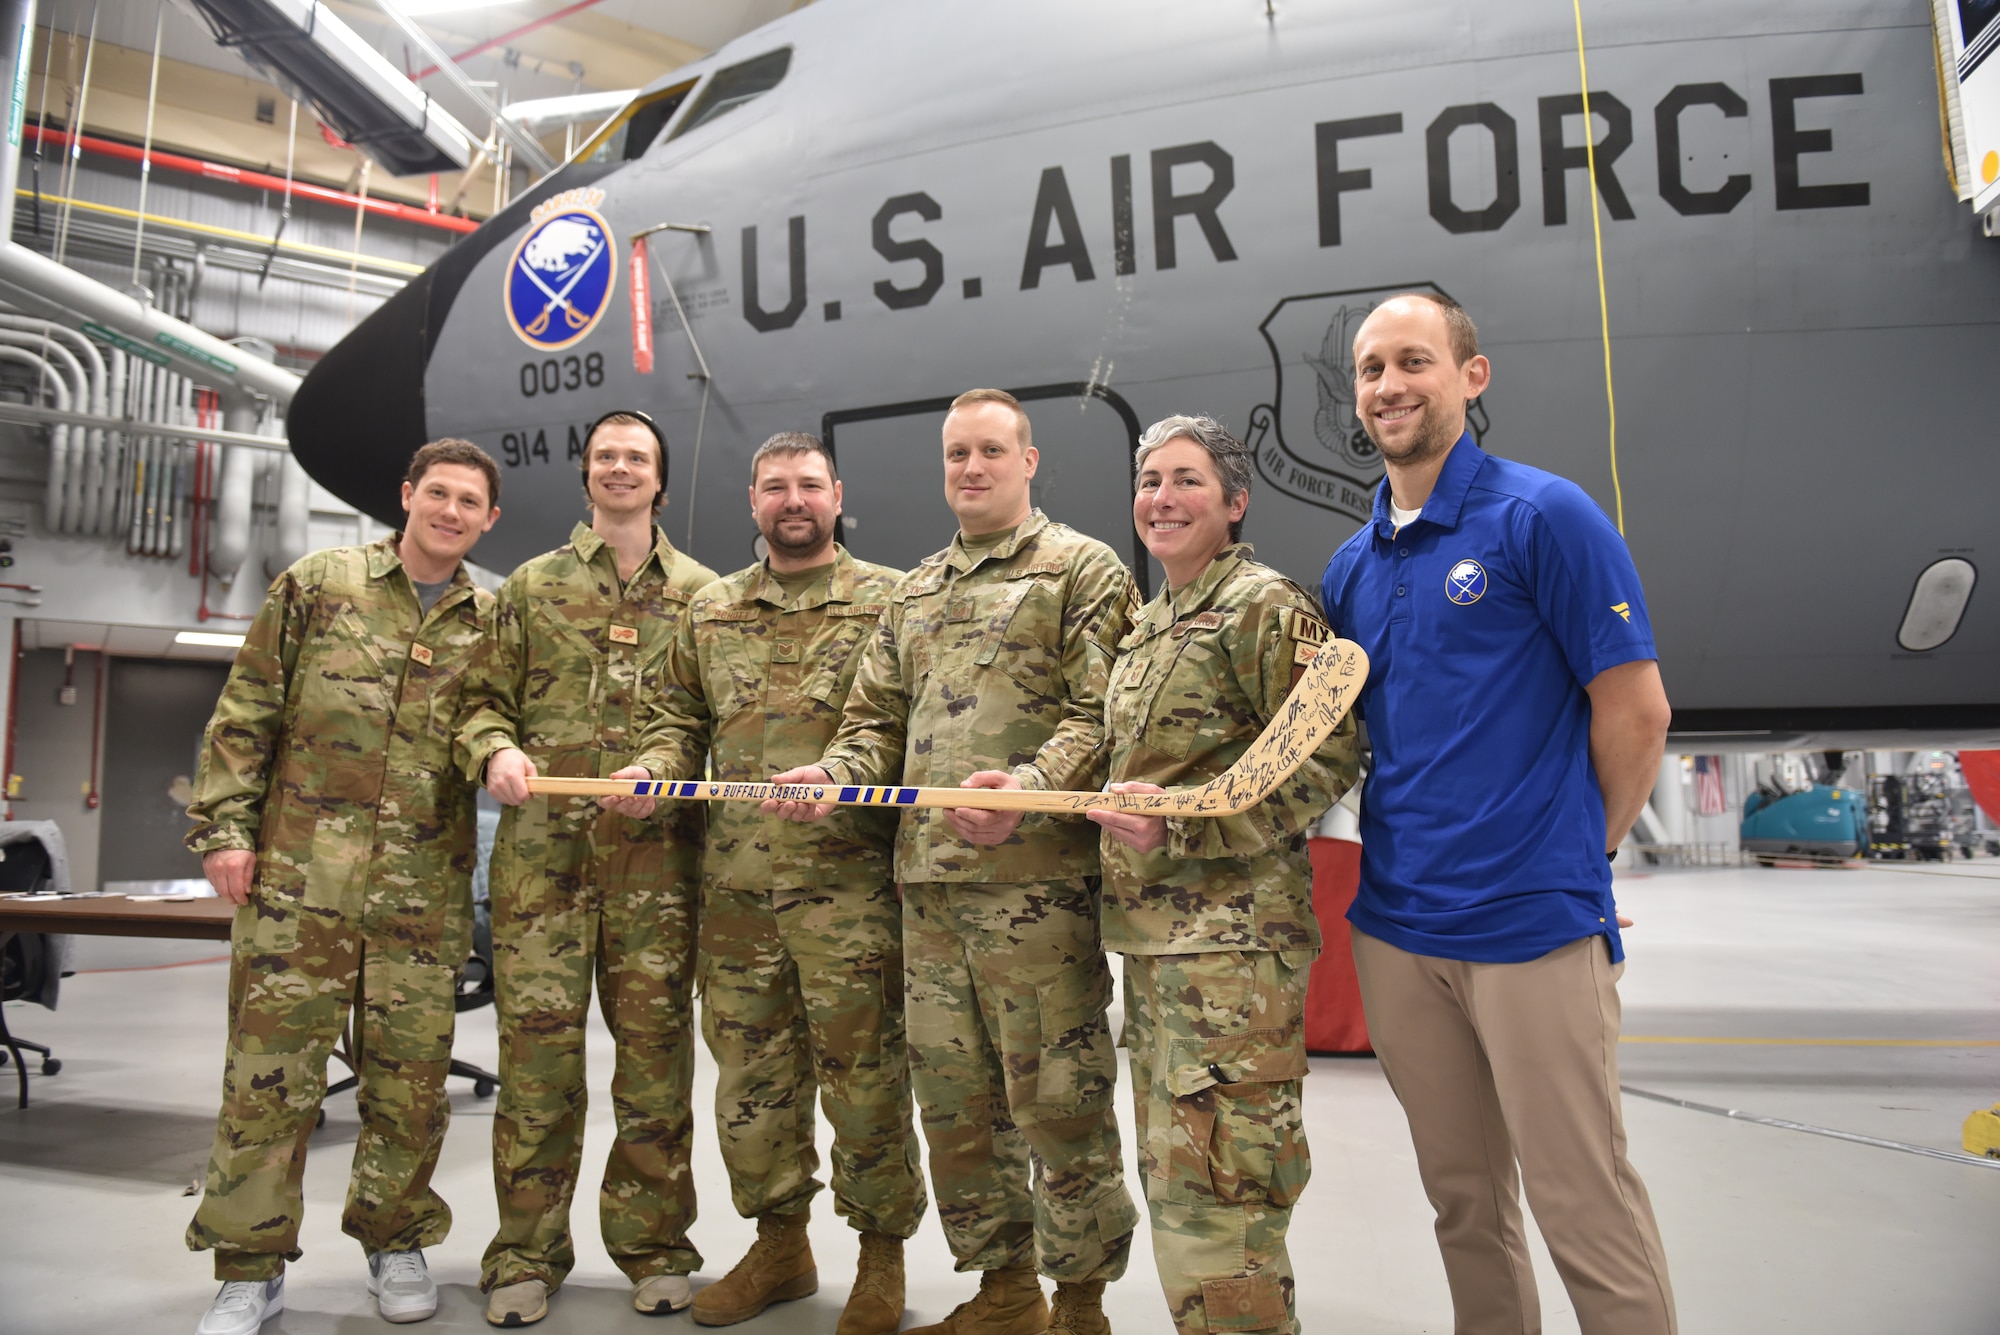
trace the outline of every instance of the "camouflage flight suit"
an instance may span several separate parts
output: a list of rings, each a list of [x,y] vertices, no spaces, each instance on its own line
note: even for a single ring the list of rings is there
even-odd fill
[[[662,819],[633,820],[605,810],[592,798],[535,797],[503,812],[490,867],[501,1083],[492,1143],[500,1226],[483,1259],[482,1288],[535,1278],[557,1288],[575,1264],[568,1214],[580,1173],[586,1101],[585,1024],[593,980],[617,1049],[611,1089],[617,1127],[600,1193],[601,1232],[609,1256],[632,1279],[697,1270],[701,1258],[686,1236],[697,1205],[691,1169],[692,993],[702,812],[698,804],[675,804]],[[492,754],[511,745],[523,750],[543,776],[602,777],[628,764],[662,655],[696,591],[716,576],[674,548],[656,527],[654,548],[630,580],[620,584],[615,552],[588,525],[578,524],[566,545],[520,566],[501,587],[494,643],[469,681],[463,738],[469,777],[481,777]]]
[[[912,1075],[929,1149],[933,1190],[949,1244],[962,1271],[1032,1267],[1059,1281],[1112,1280],[1122,1274],[1138,1215],[1124,1183],[1114,1111],[1116,1052],[1106,1017],[1111,981],[1099,937],[1097,827],[1080,818],[1030,815],[1003,844],[988,849],[958,839],[940,809],[910,809],[901,814],[895,872],[904,885],[904,943]],[[981,769],[1010,770],[1027,788],[1096,789],[1104,774],[1102,709],[1111,651],[1126,628],[1134,600],[1132,578],[1108,547],[1036,512],[993,550],[969,553],[960,537],[900,581],[858,671],[839,732],[822,762],[837,783],[952,786]]]
[[[1356,780],[1357,746],[1351,717],[1266,801],[1235,817],[1170,819],[1167,846],[1143,855],[1104,835],[1104,948],[1124,954],[1126,1035],[1156,1262],[1177,1332],[1298,1332],[1293,1274],[1285,1243],[1291,1211],[1311,1173],[1300,1103],[1307,1064],[1302,1020],[1308,969],[1320,946],[1305,839],[1312,825]],[[1224,549],[1195,581],[1177,593],[1162,592],[1141,611],[1112,672],[1108,711],[1112,779],[1180,788],[1200,785],[1225,771],[1261,734],[1328,633],[1314,598],[1237,546]]]
[[[926,1205],[918,1161],[904,1029],[902,923],[890,860],[895,812],[842,807],[823,822],[805,826],[770,816],[748,803],[718,803],[709,810],[701,905],[702,1027],[718,1069],[715,1122],[736,1208],[744,1216],[802,1213],[818,1190],[814,1103],[818,1091],[834,1129],[831,1178],[837,1211],[859,1230],[912,1237]],[[702,590],[667,653],[662,696],[636,756],[657,778],[697,777],[712,745],[715,779],[754,782],[817,759],[836,729],[861,653],[901,572],[859,561],[837,546],[832,570],[793,600],[762,562]]]
[[[223,1100],[203,1198],[185,1238],[190,1249],[215,1248],[215,1274],[222,1280],[267,1280],[298,1257],[305,1147],[326,1089],[326,1062],[354,1004],[361,1006],[354,1057],[361,1122],[342,1228],[371,1251],[434,1246],[446,1236],[452,1215],[429,1184],[450,1115],[444,1085],[453,1037],[456,976],[470,952],[476,790],[462,779],[454,745],[462,677],[490,630],[493,600],[460,570],[426,615],[398,555],[398,534],[365,547],[328,549],[309,555],[278,577],[247,632],[207,732],[188,813],[197,824],[185,841],[193,851],[248,850],[257,854],[254,884],[233,925]]]

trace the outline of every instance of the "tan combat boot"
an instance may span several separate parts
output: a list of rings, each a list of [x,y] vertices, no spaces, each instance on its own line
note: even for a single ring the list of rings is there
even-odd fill
[[[860,1240],[860,1254],[855,1281],[836,1330],[836,1335],[894,1335],[900,1325],[905,1299],[905,1274],[903,1240],[892,1235],[876,1232],[862,1232]]]
[[[1055,1293],[1051,1318],[1048,1327],[1048,1335],[1111,1335],[1111,1326],[1102,1309],[1103,1280],[1096,1281],[1059,1283]]]
[[[954,1309],[942,1322],[905,1331],[902,1335],[1044,1335],[1049,1327],[1049,1309],[1033,1269],[989,1270],[982,1273],[980,1290],[974,1298]]]
[[[721,1326],[743,1322],[763,1312],[770,1304],[807,1297],[817,1292],[817,1272],[807,1236],[807,1214],[787,1215],[766,1214],[758,1218],[758,1239],[725,1278],[698,1291],[690,1309],[695,1322],[707,1326]]]

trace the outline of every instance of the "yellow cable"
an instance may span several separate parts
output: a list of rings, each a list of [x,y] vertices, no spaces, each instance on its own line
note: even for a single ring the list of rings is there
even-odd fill
[[[398,274],[417,275],[424,271],[421,265],[302,242],[280,241],[278,245],[281,251],[341,262],[357,262],[362,266]],[[148,225],[225,238],[262,248],[270,246],[271,238],[262,235],[218,225],[171,218],[147,212],[143,217]],[[45,201],[56,204],[69,204],[76,209],[127,219],[139,219],[142,215],[135,210],[81,200],[67,200],[62,197],[45,193],[40,197]],[[29,188],[17,188],[17,197],[28,198],[35,193]]]
[[[1608,315],[1608,300],[1604,275],[1603,250],[1594,157],[1595,132],[1590,110],[1581,0],[1573,0],[1582,91],[1582,114],[1587,156],[1587,195],[1591,206],[1609,422],[1609,448],[1617,527],[1622,536],[1625,531],[1616,442],[1616,414]]]

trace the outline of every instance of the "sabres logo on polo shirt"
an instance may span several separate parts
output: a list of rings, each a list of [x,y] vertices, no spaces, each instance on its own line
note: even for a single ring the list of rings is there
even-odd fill
[[[1463,606],[1477,602],[1487,589],[1487,573],[1478,561],[1470,559],[1465,559],[1456,563],[1448,572],[1445,584],[1445,592],[1451,602]]]
[[[589,334],[611,302],[617,271],[610,226],[596,210],[603,200],[602,190],[580,189],[563,192],[537,206],[532,215],[533,225],[517,247],[507,269],[503,287],[504,306],[510,325],[523,341],[544,352],[567,348]]]

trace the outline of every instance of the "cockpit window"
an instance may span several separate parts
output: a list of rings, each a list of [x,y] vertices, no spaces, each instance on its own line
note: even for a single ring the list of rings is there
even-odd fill
[[[639,97],[628,104],[579,151],[574,160],[584,162],[615,163],[635,160],[644,154],[696,86],[696,79]]]
[[[694,129],[765,94],[778,85],[787,73],[792,53],[790,47],[783,47],[719,71],[709,81],[690,111],[675,128],[671,137],[676,140]]]

